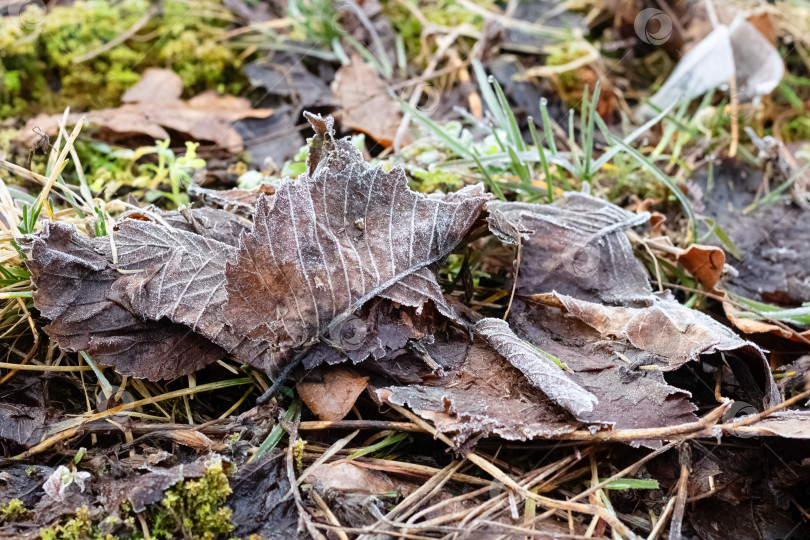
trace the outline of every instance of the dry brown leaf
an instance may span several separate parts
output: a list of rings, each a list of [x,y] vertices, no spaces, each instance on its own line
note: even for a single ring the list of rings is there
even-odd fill
[[[176,229],[197,234],[203,237],[237,247],[240,235],[251,227],[251,222],[245,218],[236,215],[228,211],[211,208],[185,209],[181,211],[166,211],[153,207],[149,207],[141,210],[132,210],[124,213],[118,218],[118,222],[130,219],[154,223],[167,224]]]
[[[607,340],[592,328],[555,307],[531,303],[516,299],[509,320],[517,335],[564,362],[572,371],[570,378],[599,399],[592,411],[578,413],[579,420],[597,425],[609,426],[613,429],[661,428],[696,421],[695,408],[689,401],[690,394],[667,383],[661,370],[642,369],[643,365],[651,361],[650,354],[638,350],[622,340]]]
[[[42,438],[46,433],[48,427],[56,421],[61,415],[57,410],[47,407],[30,406],[13,403],[0,403],[0,440],[8,440],[27,448],[39,443]]]
[[[291,488],[286,468],[285,454],[281,453],[271,456],[266,456],[240,466],[235,476],[230,479],[232,493],[228,500],[228,507],[234,510],[230,521],[235,525],[234,530],[229,533],[229,537],[249,538],[256,534],[259,538],[271,540],[297,540],[300,536],[297,529],[298,521],[298,513],[294,499],[288,496]]]
[[[355,371],[339,366],[325,366],[310,373],[307,378],[299,382],[296,387],[299,395],[312,412],[318,416],[321,420],[332,421],[342,420],[351,410],[360,394],[364,391],[368,383],[369,378],[361,375]]]
[[[232,96],[219,96],[213,92],[206,92],[186,101],[179,99],[182,89],[180,78],[170,70],[150,68],[144,74],[140,82],[124,94],[121,107],[69,114],[66,125],[73,125],[83,116],[87,116],[87,122],[102,129],[98,137],[109,142],[118,142],[134,136],[144,136],[157,140],[171,138],[170,130],[184,135],[193,140],[214,143],[232,153],[238,153],[243,149],[241,136],[231,127],[231,123],[244,118],[266,118],[273,113],[272,109],[252,109],[249,100]],[[49,116],[42,114],[28,121],[23,131],[25,144],[32,147],[38,136],[34,127],[50,135],[57,134],[63,114]]]
[[[729,302],[725,301],[723,303],[724,312],[733,326],[742,332],[748,334],[769,333],[783,338],[802,343],[807,343],[801,338],[810,339],[810,330],[801,331],[791,331],[785,328],[766,321],[750,319],[736,316],[741,310]]]
[[[419,384],[379,388],[376,393],[381,400],[408,407],[424,418],[434,423],[440,432],[453,433],[455,441],[459,446],[469,449],[480,436],[496,435],[509,440],[524,440],[536,437],[550,437],[575,430],[581,425],[537,388],[516,368],[510,364],[482,339],[477,339],[470,346],[467,335],[458,334],[446,340],[437,336],[438,343],[427,347],[432,357],[443,360],[446,374],[439,377],[426,378]]]
[[[576,415],[591,411],[598,401],[595,396],[571,380],[562,369],[535,347],[517,337],[506,322],[500,319],[486,318],[477,322],[474,328],[475,333],[481,336],[512,365],[518,369],[533,385],[541,390],[554,401]]]
[[[311,474],[312,482],[321,493],[327,489],[346,490],[360,490],[368,494],[382,494],[396,490],[396,485],[384,474],[347,462],[328,463],[318,466]]]
[[[349,64],[338,69],[332,84],[332,91],[340,109],[336,114],[337,119],[344,127],[365,133],[385,148],[391,146],[401,120],[400,108],[396,101],[391,97],[385,84],[372,66],[362,61],[358,56],[354,56]],[[410,138],[406,135],[401,142],[406,145]]]
[[[759,436],[771,436],[792,439],[810,439],[810,411],[804,410],[792,410],[788,411],[778,411],[759,421],[748,425],[738,427],[727,432],[728,434],[742,437]],[[746,417],[735,417],[734,421],[743,420]]]
[[[217,207],[229,212],[233,212],[247,217],[251,217],[256,203],[262,194],[272,196],[275,192],[275,186],[264,183],[259,185],[257,189],[246,190],[242,189],[216,190],[203,188],[193,183],[189,187],[188,192],[191,197],[195,197],[199,199],[208,207]]]
[[[693,276],[699,281],[705,290],[712,291],[722,275],[726,258],[723,250],[719,247],[696,244],[692,244],[678,255],[678,262]]]
[[[201,450],[205,450],[210,451],[215,446],[214,442],[201,432],[190,429],[183,430],[169,430],[161,433],[166,438],[176,443]]]
[[[99,363],[113,366],[122,374],[152,379],[171,378],[198,370],[222,357],[225,351],[183,325],[164,320],[145,321],[109,298],[113,285],[122,275],[96,247],[100,244],[108,248],[109,240],[105,238],[94,242],[79,235],[73,227],[56,224],[46,224],[43,232],[31,241],[31,257],[27,262],[36,290],[33,296],[35,307],[52,322],[43,330],[67,351],[85,351]]]
[[[122,95],[121,100],[122,104],[141,103],[149,102],[156,105],[163,105],[172,103],[180,99],[182,94],[183,86],[182,80],[177,74],[170,70],[164,69],[150,68],[145,71],[140,80],[136,85],[130,88]]]
[[[399,167],[387,172],[381,166],[370,167],[349,140],[333,140],[331,120],[309,115],[316,133],[310,148],[309,173],[293,181],[288,179],[279,184],[271,205],[265,196],[258,200],[253,231],[243,236],[237,257],[227,265],[227,321],[241,335],[268,342],[279,360],[265,368],[272,374],[296,348],[312,344],[322,336],[333,341],[358,308],[375,296],[384,295],[390,287],[443,258],[461,241],[478,216],[489,197],[480,185],[466,187],[450,202],[412,192],[407,186],[405,175]],[[422,287],[416,292],[428,297],[436,280],[432,275],[421,285],[412,281],[408,285]]]
[[[644,267],[636,260],[629,242],[623,231],[646,222],[649,218],[647,211],[639,214],[626,211],[606,201],[582,193],[568,192],[563,199],[549,205],[492,201],[488,205],[490,229],[503,241],[516,244],[520,235],[522,245],[521,266],[524,270],[519,273],[517,295],[541,294],[554,291],[587,300],[630,305],[647,301],[652,293]]]
[[[741,338],[730,329],[701,312],[684,307],[670,297],[656,298],[652,305],[642,308],[616,307],[602,305],[552,293],[548,295],[538,295],[531,297],[532,301],[563,309],[570,315],[597,331],[606,340],[623,340],[634,349],[648,354],[638,358],[643,365],[664,371],[673,371],[703,355],[723,353],[730,359],[738,359],[752,374],[756,384],[752,391],[759,393],[759,408],[766,408],[778,404],[781,400],[763,352],[758,346]]]
[[[262,368],[271,362],[267,342],[255,342],[234,331],[225,321],[223,312],[226,301],[225,280],[225,268],[227,261],[235,258],[236,248],[190,232],[166,227],[157,223],[126,219],[118,223],[115,238],[117,257],[116,268],[124,272],[112,286],[109,297],[143,319],[158,321],[164,318],[186,326],[194,332],[209,339],[243,362]],[[107,244],[102,244],[105,253],[111,261],[112,256]]]

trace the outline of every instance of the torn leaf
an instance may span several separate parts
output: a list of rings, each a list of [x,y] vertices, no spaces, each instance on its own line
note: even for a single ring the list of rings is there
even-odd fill
[[[236,259],[227,263],[227,295],[226,318],[237,332],[250,338],[269,342],[275,354],[288,355],[294,348],[313,343],[319,336],[337,333],[355,310],[399,281],[446,256],[462,239],[481,211],[488,197],[481,186],[472,186],[453,202],[429,198],[408,189],[403,171],[397,168],[387,172],[381,167],[371,167],[348,141],[334,141],[331,130],[331,120],[310,116],[316,134],[310,152],[310,174],[280,183],[271,204],[265,196],[258,200],[253,231],[243,236]]]
[[[109,298],[114,282],[122,276],[93,245],[110,246],[107,237],[93,242],[80,236],[74,228],[57,224],[46,224],[43,232],[31,241],[31,257],[27,262],[36,290],[33,296],[35,307],[52,322],[43,330],[64,349],[72,352],[85,351],[99,363],[113,366],[122,374],[152,379],[171,378],[194,372],[222,357],[225,353],[222,349],[183,325],[164,320],[143,320]]]

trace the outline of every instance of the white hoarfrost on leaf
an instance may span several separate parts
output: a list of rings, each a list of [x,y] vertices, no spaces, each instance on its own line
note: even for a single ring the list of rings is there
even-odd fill
[[[541,354],[531,345],[517,337],[507,323],[501,319],[485,318],[476,323],[474,331],[485,339],[500,354],[511,364],[523,373],[530,382],[559,404],[576,415],[593,410],[594,406],[598,401],[595,396],[570,379],[563,370]]]

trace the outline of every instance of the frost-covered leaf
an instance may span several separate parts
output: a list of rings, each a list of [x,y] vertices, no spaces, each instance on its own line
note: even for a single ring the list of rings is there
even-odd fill
[[[730,329],[704,314],[681,305],[670,297],[655,297],[655,302],[651,306],[639,308],[607,306],[558,294],[532,296],[534,301],[565,310],[568,316],[577,319],[598,333],[602,340],[619,341],[633,354],[624,353],[630,360],[653,370],[672,371],[702,356],[723,353],[731,367],[746,366],[757,385],[749,390],[757,393],[761,408],[773,406],[780,401],[778,390],[775,385],[763,352],[759,347],[741,338]]]
[[[235,256],[236,248],[191,232],[166,227],[160,224],[129,219],[119,222],[115,236],[118,263],[116,267],[124,272],[112,286],[111,297],[132,312],[145,319],[157,321],[164,318],[182,324],[220,346],[243,362],[260,367],[271,364],[267,343],[252,341],[236,333],[225,323],[223,312],[226,301],[225,280],[225,263]]]
[[[108,249],[109,241],[106,237],[94,241],[81,237],[73,227],[47,223],[42,233],[31,241],[31,258],[27,261],[36,289],[33,297],[35,307],[52,322],[43,329],[67,351],[85,351],[101,364],[113,366],[123,374],[152,379],[170,378],[193,372],[222,357],[225,351],[187,327],[165,320],[144,320],[109,298],[113,285],[122,275],[99,250]]]
[[[218,190],[203,188],[193,182],[189,187],[188,192],[190,196],[199,199],[208,207],[219,207],[226,211],[246,216],[252,216],[255,205],[261,195],[272,196],[275,192],[275,188],[273,185],[264,183],[259,185],[256,189],[252,189],[248,190],[235,188],[227,190]]]
[[[118,218],[118,223],[128,219],[164,224],[181,230],[198,234],[206,238],[212,239],[233,246],[238,245],[239,238],[242,232],[249,229],[252,223],[247,219],[228,211],[205,207],[201,208],[166,211],[151,206],[144,209],[127,211]]]
[[[446,360],[446,374],[438,378],[425,378],[421,384],[383,387],[376,391],[381,400],[408,407],[424,418],[430,420],[441,432],[454,433],[455,443],[467,449],[481,436],[496,435],[509,440],[525,440],[537,437],[550,437],[575,430],[582,425],[538,389],[516,368],[508,363],[504,358],[482,339],[477,339],[470,345],[466,336],[458,335],[447,341],[443,341],[429,348],[432,357]]]
[[[517,337],[505,321],[493,318],[485,318],[476,323],[474,331],[483,338],[511,364],[523,373],[529,381],[556,402],[576,415],[593,410],[594,406],[598,401],[595,396],[571,380],[561,368],[535,348]]]
[[[77,471],[68,469],[65,465],[60,465],[46,481],[43,485],[43,489],[48,496],[55,501],[64,501],[66,496],[66,491],[73,483],[77,486],[81,493],[85,491],[85,481],[91,477],[91,474],[85,471]]]
[[[253,231],[242,237],[237,259],[227,264],[227,294],[226,318],[236,331],[252,339],[269,341],[275,354],[288,355],[294,348],[313,343],[319,336],[339,330],[357,308],[419,270],[444,258],[462,239],[477,218],[488,198],[480,185],[465,188],[450,202],[411,192],[402,169],[385,170],[382,166],[370,167],[350,141],[333,139],[330,119],[309,116],[316,133],[310,149],[309,173],[294,180],[287,179],[279,185],[271,203],[263,196],[257,204]]]
[[[696,421],[696,407],[689,402],[690,394],[667,383],[661,370],[643,368],[654,361],[649,353],[635,349],[625,341],[604,339],[601,334],[581,321],[552,306],[525,302],[516,298],[509,320],[516,334],[546,352],[564,361],[571,370],[570,378],[599,399],[592,411],[582,412],[576,416],[581,421],[614,429],[632,429],[665,427]]]
[[[39,407],[10,403],[0,403],[0,439],[10,440],[27,448],[38,443],[44,436],[48,425],[58,419],[59,414],[56,410],[46,407]]]
[[[703,313],[681,305],[670,296],[658,297],[655,303],[649,307],[639,308],[605,306],[554,293],[553,298],[559,301],[568,313],[595,329],[606,338],[622,338],[638,349],[654,354],[658,360],[656,364],[660,369],[667,371],[676,369],[699,356],[716,352],[735,352],[764,360],[764,355],[761,349],[752,343],[742,339],[730,329]]]
[[[635,258],[624,230],[645,223],[649,218],[649,213],[634,214],[611,203],[586,194],[570,192],[561,200],[549,205],[493,201],[487,205],[490,229],[501,239],[515,244],[520,237],[522,245],[521,269],[518,280],[517,295],[541,294],[555,291],[585,300],[624,304],[631,304],[648,301],[652,293],[644,267]]]

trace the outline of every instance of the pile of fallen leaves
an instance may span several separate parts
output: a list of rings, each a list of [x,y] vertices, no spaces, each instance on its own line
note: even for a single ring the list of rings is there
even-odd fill
[[[205,40],[186,29],[165,39],[148,30],[164,19],[166,6],[139,5],[129,30],[64,59],[74,70],[48,68],[51,7],[10,0],[0,10],[14,54],[0,52],[0,95],[14,96],[14,107],[42,114],[0,124],[0,216],[0,344],[7,355],[0,364],[0,537],[55,540],[114,539],[630,538],[773,539],[810,537],[810,363],[807,166],[783,133],[802,139],[810,80],[805,52],[810,44],[795,21],[804,11],[784,3],[750,14],[740,6],[705,3],[587,3],[588,14],[543,2],[395,1],[261,3],[235,0],[198,5]],[[62,112],[20,99],[34,84],[54,95],[87,72],[99,74],[115,99],[92,95],[98,110]],[[175,59],[158,65],[152,53],[120,74],[108,66],[157,40]],[[77,2],[76,9],[108,12],[100,2]],[[200,62],[186,64],[186,56],[199,49]],[[42,75],[25,72],[36,60]],[[222,79],[244,67],[238,81]]]
[[[188,375],[227,358],[257,369],[281,384],[291,374],[303,403],[319,420],[302,421],[301,406],[293,402],[279,425],[289,434],[289,451],[278,454],[228,436],[273,422],[278,384],[259,402],[275,398],[235,419],[138,431],[131,418],[115,416],[149,400],[113,403],[73,420],[55,408],[7,402],[1,406],[3,439],[28,449],[17,458],[27,459],[84,433],[112,429],[104,420],[131,435],[121,449],[94,453],[94,475],[77,469],[37,467],[37,474],[3,471],[4,492],[34,508],[28,519],[40,524],[81,507],[126,527],[127,517],[155,516],[172,509],[166,490],[209,475],[211,459],[237,471],[225,485],[237,530],[247,534],[296,529],[318,537],[326,530],[372,533],[418,531],[422,536],[474,527],[491,535],[534,531],[584,534],[590,520],[627,538],[655,525],[629,521],[603,494],[639,467],[633,460],[640,446],[656,450],[642,459],[663,468],[664,450],[679,446],[680,477],[652,476],[655,489],[672,489],[673,525],[681,526],[687,501],[709,500],[729,474],[706,442],[741,433],[804,439],[810,419],[804,412],[786,411],[762,350],[708,315],[681,305],[670,293],[653,293],[643,264],[636,258],[627,232],[649,227],[649,212],[631,212],[587,194],[573,192],[551,205],[495,201],[477,184],[450,194],[426,196],[409,190],[402,170],[371,166],[348,139],[335,139],[331,117],[307,116],[313,128],[306,173],[263,192],[223,191],[208,200],[252,202],[250,219],[212,206],[168,212],[152,207],[123,213],[107,236],[89,237],[72,225],[52,223],[20,241],[35,287],[34,306],[50,323],[42,329],[66,351],[78,352],[127,376],[157,381]],[[436,266],[453,252],[474,249],[487,239],[515,247],[514,282],[505,317],[486,317],[456,296],[442,294]],[[379,449],[428,433],[450,446],[440,466],[398,471],[398,460],[361,459],[375,450],[373,439],[349,456],[339,453],[358,431],[317,453],[303,437],[303,423],[310,429],[394,428],[380,433]],[[589,445],[536,470],[485,449],[518,449],[510,441],[558,441],[547,452],[560,452],[570,444],[621,441],[629,468],[596,473],[597,446]],[[178,459],[162,450],[122,459],[116,454],[132,446],[135,432],[206,452],[190,466],[162,467]],[[578,495],[549,496],[582,467],[599,480]],[[343,420],[362,403],[408,421]],[[799,483],[789,473],[806,466],[792,460],[782,472],[779,490],[787,493]],[[718,446],[744,475],[753,463],[736,463],[742,455]],[[690,515],[691,527],[711,527],[698,506]],[[518,513],[517,503],[550,511],[536,518]],[[475,465],[486,474],[473,477],[456,471]],[[22,518],[9,526],[20,534],[32,525]],[[567,514],[580,516],[557,524],[554,514]],[[734,418],[741,402],[752,415]],[[246,502],[258,488],[264,500]],[[420,487],[414,475],[431,477]]]

